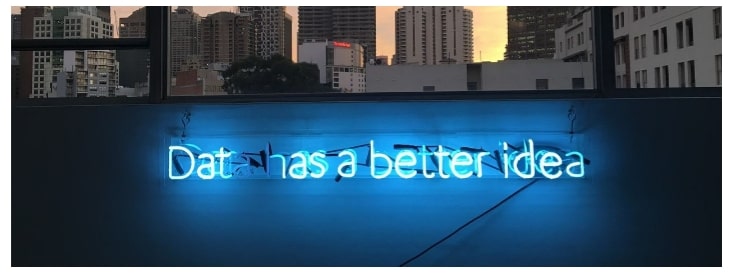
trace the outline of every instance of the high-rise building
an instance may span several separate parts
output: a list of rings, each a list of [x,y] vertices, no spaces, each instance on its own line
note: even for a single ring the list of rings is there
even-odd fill
[[[508,41],[504,57],[508,60],[517,60],[553,58],[555,53],[555,30],[566,23],[569,12],[575,9],[575,7],[564,6],[554,7],[540,7],[510,6],[507,8],[508,24]]]
[[[20,53],[19,78],[19,91],[18,98],[29,98],[33,90],[34,69],[33,65],[34,59],[34,51],[23,51]],[[28,6],[21,8],[21,21],[20,25],[21,29],[21,39],[34,39],[35,34],[34,23],[36,17],[42,17],[51,12],[51,8],[46,6]]]
[[[119,85],[125,87],[134,88],[146,85],[148,79],[149,69],[149,51],[145,49],[132,49],[130,50],[121,50],[117,51],[117,59],[119,63]],[[146,37],[146,8],[142,7],[127,17],[119,19],[119,38],[142,38]]]
[[[392,64],[452,64],[471,63],[473,59],[473,11],[460,7],[432,7],[404,7],[397,10],[395,14],[396,24],[396,57]]]
[[[33,51],[33,69],[32,92],[30,97],[80,97],[115,96],[118,78],[118,64],[115,57],[116,53],[114,50],[105,50],[55,51]],[[39,39],[113,38],[113,26],[99,18],[96,7],[89,7],[54,7],[49,14],[33,18],[33,39]]]
[[[567,62],[593,62],[593,46],[592,7],[577,7],[574,11],[569,12],[566,24],[555,29],[555,50],[554,59],[560,59]]]
[[[14,50],[11,55],[11,90],[12,98],[19,98],[20,94],[20,70],[20,52]],[[11,39],[21,39],[21,14],[11,14],[11,30],[12,34]]]
[[[306,42],[339,41],[360,44],[364,49],[365,60],[369,61],[375,58],[376,50],[376,15],[374,6],[300,6],[298,9],[298,17],[299,23],[298,28],[297,39],[298,46]]]
[[[181,6],[171,13],[170,24],[170,54],[171,72],[174,77],[180,70],[181,64],[186,63],[186,59],[195,58],[199,55],[199,25],[202,19],[198,14],[193,12],[193,7],[189,6]]]
[[[253,54],[253,25],[249,16],[227,12],[218,12],[209,15],[201,20],[200,27],[201,65],[217,63],[231,64],[236,61],[242,60],[246,57]]]
[[[287,15],[283,6],[241,6],[238,11],[242,14],[250,16],[254,26],[254,54],[264,58],[268,58],[276,54],[282,55],[292,59],[291,44],[291,16],[287,20]],[[289,32],[287,36],[287,29]]]

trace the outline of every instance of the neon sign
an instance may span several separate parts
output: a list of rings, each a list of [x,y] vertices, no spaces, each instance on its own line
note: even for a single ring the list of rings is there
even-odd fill
[[[352,178],[358,175],[377,179],[394,178],[409,179],[417,177],[427,179],[464,179],[485,177],[489,171],[504,178],[518,178],[529,179],[538,177],[550,179],[567,178],[580,178],[585,176],[585,165],[591,163],[578,151],[565,151],[555,147],[545,146],[536,146],[532,139],[527,139],[520,147],[502,141],[498,150],[489,151],[479,148],[464,147],[454,148],[442,145],[416,145],[396,144],[391,147],[396,151],[394,157],[377,149],[379,145],[373,140],[361,145],[335,150],[298,151],[290,154],[273,153],[269,144],[268,149],[257,152],[238,152],[222,147],[205,153],[200,147],[190,144],[168,146],[168,178],[172,180],[197,179],[206,180],[239,178],[256,169],[262,169],[268,177],[286,179],[320,179],[330,174],[338,181],[344,178]],[[356,149],[367,148],[365,157],[361,160]]]
[[[350,48],[351,46],[352,45],[348,42],[345,42],[333,41],[333,46],[338,47]]]

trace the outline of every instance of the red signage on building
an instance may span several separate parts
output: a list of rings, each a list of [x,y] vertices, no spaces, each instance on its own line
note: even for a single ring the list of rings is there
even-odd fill
[[[341,47],[350,48],[351,46],[351,44],[347,42],[343,42],[333,41],[333,46],[337,47]]]

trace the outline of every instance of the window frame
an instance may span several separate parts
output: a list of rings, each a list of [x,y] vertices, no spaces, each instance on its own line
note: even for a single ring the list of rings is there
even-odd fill
[[[137,104],[244,103],[313,102],[391,101],[460,100],[516,99],[525,100],[554,99],[674,97],[721,97],[721,87],[709,87],[662,90],[654,92],[627,91],[632,88],[616,88],[615,60],[613,55],[614,37],[613,7],[603,6],[592,7],[592,30],[594,59],[593,66],[593,86],[580,90],[567,90],[479,91],[457,91],[418,93],[406,92],[328,93],[315,94],[289,93],[210,96],[169,96],[170,85],[169,54],[171,45],[169,45],[171,6],[146,6],[146,38],[87,39],[11,39],[11,51],[72,50],[115,50],[148,49],[150,58],[149,93],[148,97],[70,98],[50,98],[38,99],[24,98],[11,100],[13,106],[45,106]],[[618,16],[623,19],[623,10]]]

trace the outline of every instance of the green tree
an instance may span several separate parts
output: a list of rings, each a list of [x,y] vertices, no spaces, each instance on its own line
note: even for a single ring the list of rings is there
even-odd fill
[[[243,60],[232,64],[228,70],[222,73],[225,79],[224,88],[229,94],[236,94],[245,93],[249,94],[258,93],[303,93],[332,92],[335,91],[319,83],[319,70],[317,65],[308,63],[293,63],[290,59],[280,55],[275,55],[267,60],[257,56],[250,56]]]

